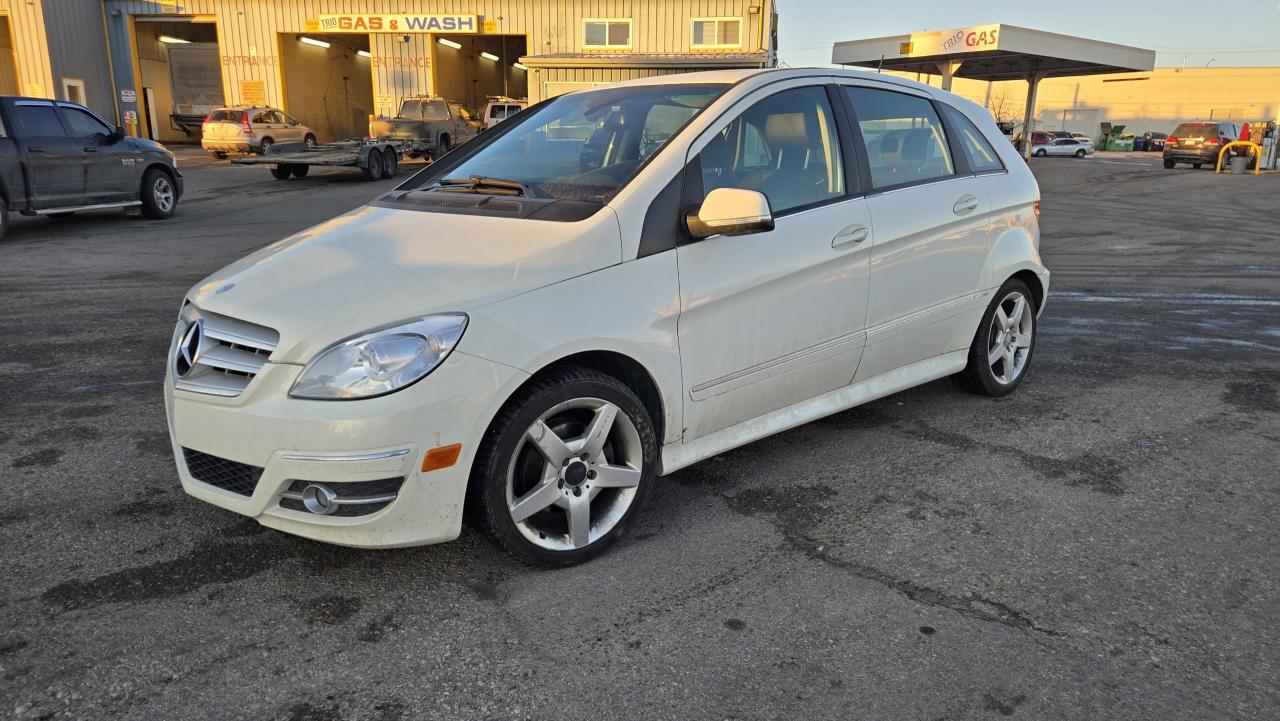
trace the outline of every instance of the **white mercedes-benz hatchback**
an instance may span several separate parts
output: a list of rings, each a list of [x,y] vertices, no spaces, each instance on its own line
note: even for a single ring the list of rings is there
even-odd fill
[[[813,69],[720,72],[658,77],[566,94],[530,107],[363,207],[276,243],[208,277],[189,292],[174,330],[165,389],[170,431],[182,485],[189,494],[283,531],[344,546],[391,547],[447,541],[458,537],[465,509],[504,549],[525,562],[556,567],[590,559],[620,537],[661,475],[776,432],[948,375],[976,393],[999,396],[1015,390],[1027,373],[1050,277],[1038,254],[1039,187],[985,110],[948,92],[881,74]]]

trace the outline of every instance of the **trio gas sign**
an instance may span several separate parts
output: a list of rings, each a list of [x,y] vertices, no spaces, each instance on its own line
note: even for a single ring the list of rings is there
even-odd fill
[[[429,33],[441,32],[458,33],[480,33],[480,26],[477,15],[455,14],[321,14],[318,19],[318,31],[328,33],[372,33],[387,32],[412,33],[416,32]]]
[[[965,28],[945,30],[934,33],[921,33],[912,35],[910,43],[903,43],[900,49],[901,55],[918,56],[998,50],[999,42],[1000,24],[993,24]]]

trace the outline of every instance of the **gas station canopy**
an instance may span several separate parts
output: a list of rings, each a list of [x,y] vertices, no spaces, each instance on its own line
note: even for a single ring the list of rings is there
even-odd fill
[[[1029,84],[1023,134],[1029,139],[1039,81],[1051,77],[1150,71],[1154,68],[1155,51],[1002,24],[989,24],[971,27],[841,42],[833,45],[832,64],[861,66],[887,70],[942,75],[942,88],[949,90],[955,77],[989,81],[1026,80]],[[1029,154],[1030,144],[1024,142],[1024,153]]]

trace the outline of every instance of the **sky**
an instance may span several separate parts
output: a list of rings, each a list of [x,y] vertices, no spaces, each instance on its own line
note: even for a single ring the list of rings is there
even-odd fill
[[[959,2],[947,0],[776,0],[779,16],[779,55],[782,62],[794,67],[829,65],[833,42],[993,23],[1002,23],[1157,50],[1156,66],[1280,66],[1280,0],[1228,0],[1221,2],[1178,0],[1150,1],[1082,0],[1000,4]]]

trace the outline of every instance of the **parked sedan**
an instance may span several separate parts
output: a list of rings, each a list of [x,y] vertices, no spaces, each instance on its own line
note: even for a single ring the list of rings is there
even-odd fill
[[[1146,151],[1162,151],[1169,136],[1165,133],[1148,131],[1140,137],[1144,141],[1142,149]]]
[[[1039,258],[1039,191],[1034,177],[981,106],[948,92],[900,78],[848,70],[719,71],[649,79],[558,95],[453,151],[376,201],[258,251],[191,288],[172,329],[165,390],[170,437],[185,492],[278,530],[348,546],[393,547],[450,541],[460,534],[464,507],[496,544],[523,562],[563,567],[592,558],[624,534],[663,475],[758,439],[945,376],[976,395],[1004,396],[1015,391],[1030,369],[1050,275]],[[996,432],[1016,433],[1019,420],[995,415]]]
[[[309,148],[315,146],[317,141],[315,133],[309,128],[279,109],[259,106],[235,106],[214,110],[206,117],[202,127],[202,147],[219,159],[226,158],[229,153],[250,153],[265,154],[273,144],[289,142],[306,144]]]
[[[1033,154],[1039,157],[1052,156],[1073,156],[1077,158],[1082,158],[1094,152],[1092,142],[1083,142],[1074,138],[1058,138],[1044,145],[1037,146]]]

